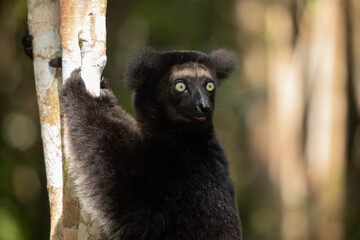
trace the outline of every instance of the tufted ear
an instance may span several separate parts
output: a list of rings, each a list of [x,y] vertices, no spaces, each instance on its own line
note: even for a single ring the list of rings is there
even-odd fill
[[[233,53],[224,49],[219,49],[210,53],[209,57],[214,70],[215,70],[217,78],[220,80],[225,79],[237,66],[237,59]]]
[[[160,54],[153,49],[149,47],[145,47],[138,52],[135,56],[128,60],[127,67],[125,74],[125,82],[132,90],[140,86],[144,83],[155,74],[155,70],[160,68],[161,62]]]

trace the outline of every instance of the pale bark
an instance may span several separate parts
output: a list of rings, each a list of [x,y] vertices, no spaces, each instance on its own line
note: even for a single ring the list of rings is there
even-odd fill
[[[47,186],[49,195],[51,222],[50,239],[103,239],[98,226],[94,224],[89,215],[80,209],[78,201],[72,193],[71,186],[67,180],[63,190],[63,160],[59,98],[59,89],[62,76],[66,80],[74,69],[81,68],[83,72],[82,76],[89,91],[95,95],[99,95],[101,74],[106,62],[106,33],[105,24],[106,0],[92,1],[61,1],[61,9],[59,1],[49,0],[28,0],[28,20],[29,30],[33,38],[34,71],[40,116],[47,178]],[[59,68],[53,68],[48,65],[49,61],[62,55],[63,62],[63,71]],[[62,34],[62,42],[59,32]],[[60,28],[60,17],[61,19],[61,31]]]
[[[49,197],[51,222],[50,239],[62,239],[62,216],[63,206],[62,202],[63,194],[63,180],[62,159],[61,134],[60,111],[58,91],[61,80],[61,72],[57,69],[49,67],[48,63],[51,59],[61,55],[61,42],[59,32],[60,21],[59,8],[59,2],[52,0],[28,0],[28,21],[29,31],[33,38],[34,73],[35,77],[37,95],[41,124],[41,130],[47,179],[47,186]]]
[[[107,0],[101,0],[92,1],[80,0],[79,1],[73,0],[61,0],[61,32],[63,52],[63,77],[65,81],[70,75],[72,71],[78,68],[82,69],[82,76],[89,91],[98,96],[100,92],[100,83],[101,75],[106,63],[106,26],[105,17]]]
[[[107,59],[106,54],[106,8],[107,0],[98,0],[96,1],[88,1],[85,7],[85,10],[82,28],[80,32],[79,39],[81,47],[82,64],[81,67],[81,75],[85,82],[87,89],[91,92],[98,96],[100,93],[100,85],[101,75],[104,68],[106,64]]]
[[[62,63],[63,70],[62,74],[65,81],[75,69],[81,68],[81,74],[86,86],[87,90],[96,96],[100,95],[100,85],[101,75],[106,63],[106,30],[105,26],[106,0],[96,0],[92,1],[80,0],[61,0],[61,32],[63,52]],[[70,182],[66,181],[64,201],[64,235],[65,239],[103,239],[103,237],[97,223],[92,220],[90,215],[83,210],[77,199],[72,192],[72,187]],[[70,149],[71,147],[65,136],[64,141],[65,149]],[[71,156],[67,156],[65,161],[71,161]],[[66,136],[66,122],[64,122],[65,134]],[[65,152],[70,154],[70,151]]]

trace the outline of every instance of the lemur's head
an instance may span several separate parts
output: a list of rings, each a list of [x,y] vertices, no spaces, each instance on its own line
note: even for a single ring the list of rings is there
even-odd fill
[[[232,53],[222,49],[214,51],[208,55],[200,52],[190,51],[175,51],[160,53],[146,47],[138,55],[129,62],[125,80],[130,87],[135,90],[134,103],[138,121],[142,123],[162,126],[167,125],[184,127],[185,126],[192,126],[199,127],[211,121],[214,109],[216,89],[220,81],[224,80],[228,75],[235,68],[237,63],[236,59]]]

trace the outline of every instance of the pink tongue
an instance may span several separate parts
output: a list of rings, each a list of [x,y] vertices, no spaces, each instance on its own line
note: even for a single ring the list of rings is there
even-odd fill
[[[208,118],[204,117],[195,117],[193,118],[199,121],[204,121]]]

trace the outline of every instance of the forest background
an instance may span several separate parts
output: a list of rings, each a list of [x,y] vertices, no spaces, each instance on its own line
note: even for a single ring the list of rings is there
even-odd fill
[[[356,0],[180,0],[176,1],[156,0],[150,1],[142,0],[128,1],[108,1],[107,20],[107,50],[108,62],[104,72],[120,103],[126,110],[132,113],[131,94],[122,83],[126,58],[147,44],[161,51],[180,49],[198,50],[208,53],[217,48],[226,48],[235,52],[239,60],[239,67],[218,90],[215,123],[218,135],[230,161],[230,171],[236,187],[238,206],[242,222],[244,239],[288,240],[297,239],[360,239],[360,189],[360,130],[359,126],[360,74],[360,2]],[[27,17],[27,6],[24,0],[0,1],[0,4],[0,165],[0,240],[49,239],[49,208],[38,111],[32,63],[23,53],[21,39],[25,32]]]

